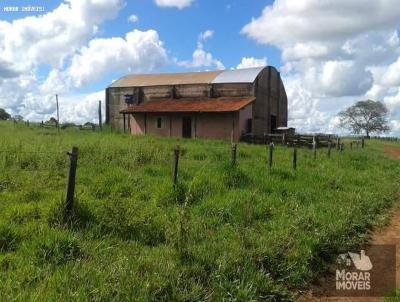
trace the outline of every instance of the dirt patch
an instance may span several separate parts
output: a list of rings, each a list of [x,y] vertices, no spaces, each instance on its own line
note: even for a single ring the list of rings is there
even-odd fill
[[[386,145],[384,148],[384,150],[385,154],[389,155],[391,157],[398,159],[400,159],[400,148],[395,147]]]
[[[371,243],[373,245],[386,245],[384,244],[396,245],[396,288],[400,288],[400,207],[398,206],[394,211],[391,218],[390,224],[386,227],[380,230],[373,233]],[[383,298],[378,298],[374,297],[369,298],[365,297],[334,297],[336,298],[328,297],[314,297],[312,293],[313,289],[304,295],[298,297],[297,301],[300,302],[380,302],[384,300]],[[322,282],[320,287],[314,287],[314,290],[323,291],[325,287],[327,287],[328,282],[333,282],[333,280],[330,276],[320,281]],[[368,247],[365,252],[368,254]]]

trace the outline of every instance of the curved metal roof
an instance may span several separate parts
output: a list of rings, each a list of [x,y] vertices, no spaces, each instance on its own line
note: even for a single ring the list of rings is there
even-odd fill
[[[156,86],[161,86],[191,84],[207,84],[230,83],[253,83],[259,74],[265,67],[258,67],[256,68],[241,69],[233,70],[215,71],[201,72],[179,73],[146,74],[127,75],[112,83],[109,87],[114,88]]]
[[[224,71],[218,75],[216,77],[212,82],[213,84],[226,83],[253,83],[257,77],[260,73],[265,67],[259,67],[255,68],[240,69],[232,70],[226,70]]]
[[[213,71],[209,72],[201,72],[179,73],[173,73],[151,74],[143,74],[129,75],[125,76],[113,83],[110,87],[136,87],[172,85],[193,84],[208,84],[212,82],[222,71]]]

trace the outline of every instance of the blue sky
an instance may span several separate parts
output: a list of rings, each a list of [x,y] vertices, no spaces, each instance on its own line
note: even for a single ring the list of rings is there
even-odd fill
[[[397,0],[301,0],[115,0],[2,0],[0,6],[0,106],[15,114],[20,114],[32,120],[45,119],[54,114],[54,94],[60,94],[64,119],[79,122],[95,119],[97,101],[104,98],[104,88],[114,80],[128,73],[174,72],[253,67],[268,64],[280,68],[289,99],[289,124],[305,132],[339,132],[337,113],[357,101],[369,98],[383,101],[389,110],[392,134],[400,134],[400,48],[399,29],[400,11]],[[10,6],[27,6],[44,6],[45,12],[6,12],[4,8]],[[128,20],[134,14],[134,19]]]
[[[269,45],[261,45],[240,33],[243,26],[253,17],[257,17],[265,6],[274,2],[262,0],[215,1],[211,0],[198,1],[183,11],[175,8],[159,8],[152,0],[129,0],[115,19],[106,21],[102,24],[96,37],[114,37],[123,36],[134,28],[141,30],[156,29],[169,52],[169,56],[185,60],[190,60],[200,33],[213,28],[214,36],[205,44],[205,49],[210,52],[216,57],[222,59],[224,64],[227,68],[236,67],[243,56],[268,58],[268,63],[279,67],[281,63],[280,52],[276,47]],[[9,6],[44,6],[47,12],[54,10],[63,1],[49,0],[2,0],[2,7]],[[123,75],[123,72],[112,72],[95,83],[75,90],[79,93],[85,93],[104,88],[113,80]],[[2,10],[0,14],[0,19],[10,21],[33,15],[38,16],[42,13],[27,13],[23,12],[15,13],[7,13]],[[196,71],[200,68],[187,68],[173,64],[167,64],[153,71],[166,72],[175,72],[192,70]],[[39,69],[38,76],[45,77],[50,70],[50,66],[42,65]],[[128,22],[128,18],[133,14],[140,19],[134,23]],[[210,69],[207,67],[199,69]]]

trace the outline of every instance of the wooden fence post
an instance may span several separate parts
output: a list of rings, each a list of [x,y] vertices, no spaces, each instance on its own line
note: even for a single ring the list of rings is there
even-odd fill
[[[340,152],[343,152],[344,150],[344,143],[341,143],[340,146]]]
[[[316,160],[317,154],[317,145],[315,135],[313,138],[312,149],[313,147],[313,156],[314,160]]]
[[[73,208],[74,202],[75,183],[78,155],[78,148],[76,147],[72,147],[71,152],[66,153],[70,156],[68,175],[67,186],[66,191],[65,210],[67,215],[69,215]]]
[[[179,145],[177,145],[174,150],[174,154],[173,169],[173,182],[174,186],[176,186],[178,182],[178,165],[179,161],[180,151]]]
[[[285,132],[282,136],[282,144],[285,145],[286,145],[286,141],[287,141]]]
[[[328,141],[328,158],[332,157],[331,156],[331,149],[332,145],[331,141]]]
[[[234,165],[236,164],[237,150],[237,144],[232,144],[231,149],[231,164]]]
[[[297,168],[297,150],[296,146],[294,146],[293,153],[293,169],[296,170]]]
[[[340,148],[340,139],[341,138],[337,137],[337,143],[336,148],[339,152]]]
[[[361,148],[364,149],[365,145],[364,137],[362,137],[361,144]]]
[[[353,142],[350,142],[350,150],[353,150]]]
[[[102,112],[101,99],[99,102],[98,113],[99,125],[99,129],[102,130]]]
[[[271,142],[269,145],[269,159],[268,164],[270,171],[272,168],[273,160],[273,156],[274,144]]]
[[[59,133],[60,131],[60,127],[59,112],[59,107],[58,94],[56,94],[56,102],[57,118],[57,127]]]

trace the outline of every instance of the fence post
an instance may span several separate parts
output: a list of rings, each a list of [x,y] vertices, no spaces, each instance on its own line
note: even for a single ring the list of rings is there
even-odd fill
[[[102,112],[101,99],[99,102],[98,111],[99,127],[100,130],[102,130]]]
[[[315,135],[313,138],[312,149],[313,147],[313,156],[314,160],[316,160],[317,154],[317,145]]]
[[[178,165],[179,161],[180,151],[179,145],[177,145],[174,150],[174,154],[173,169],[173,182],[174,186],[177,185],[178,179]]]
[[[58,94],[56,94],[56,101],[57,117],[57,128],[58,132],[60,132],[60,128],[59,113],[59,107]]]
[[[339,152],[340,149],[340,139],[341,138],[337,137],[337,141],[336,148]]]
[[[65,209],[67,216],[72,211],[74,203],[75,181],[76,177],[76,173],[78,156],[78,148],[76,147],[72,147],[71,152],[66,153],[68,154],[70,158],[68,172],[68,178],[66,192]]]
[[[331,141],[328,141],[328,158],[332,157],[331,156],[331,149],[332,145]]]
[[[297,168],[297,148],[298,147],[294,146],[293,153],[293,169],[296,170]]]
[[[273,160],[273,156],[274,144],[271,142],[269,145],[269,159],[268,164],[270,171],[272,168]]]
[[[362,149],[364,149],[365,144],[364,137],[362,137],[361,144]]]
[[[237,144],[232,144],[231,149],[231,164],[234,165],[236,164],[237,148]]]
[[[350,150],[353,150],[353,142],[350,142]]]
[[[286,136],[285,132],[282,136],[282,144],[285,145],[286,145]]]
[[[344,143],[341,143],[340,146],[340,152],[343,152],[344,150]]]

